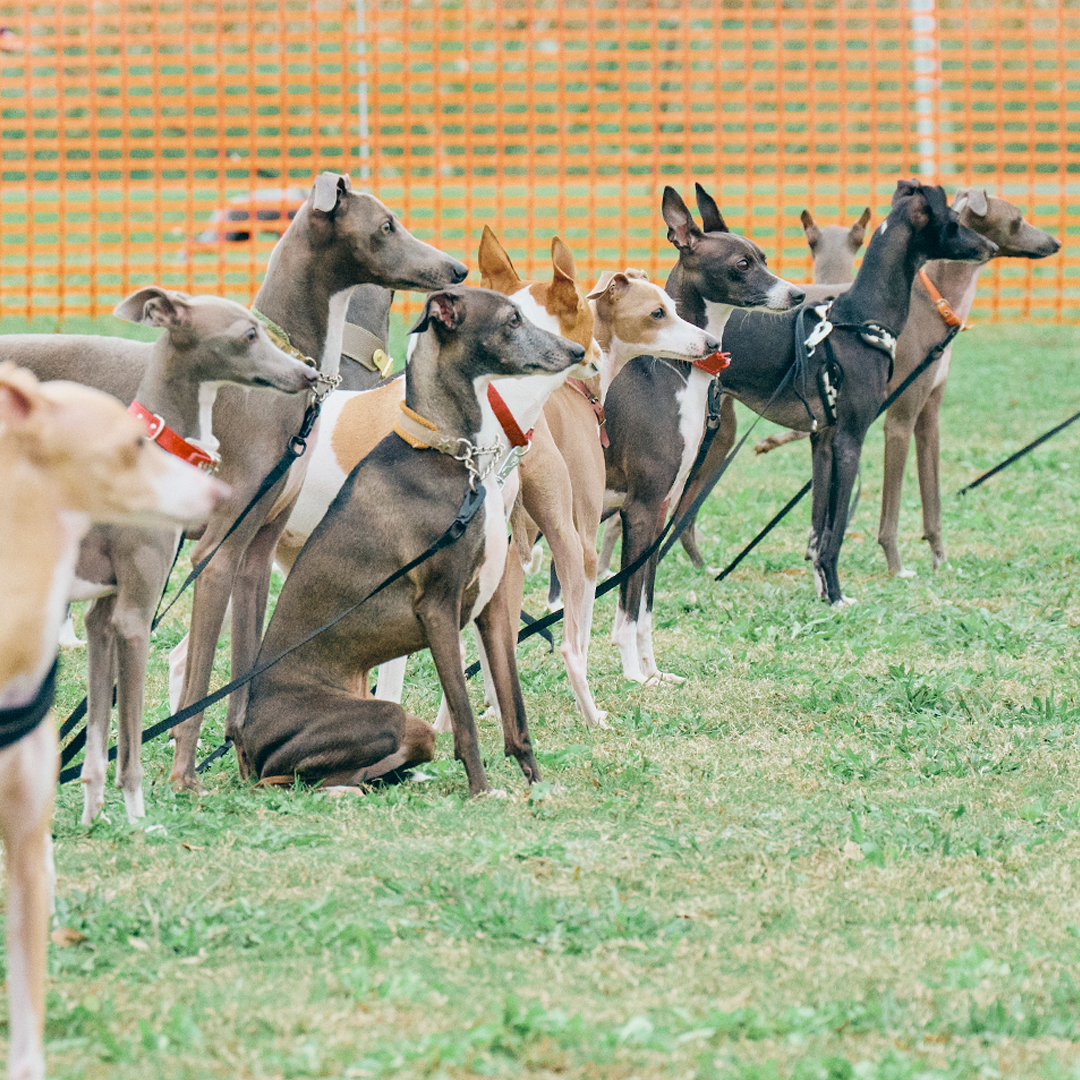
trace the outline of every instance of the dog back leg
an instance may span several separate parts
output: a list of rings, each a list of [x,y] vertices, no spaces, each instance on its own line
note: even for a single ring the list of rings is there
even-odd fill
[[[885,446],[882,503],[878,534],[878,542],[885,554],[889,573],[895,575],[904,572],[898,545],[898,525],[903,479],[913,426],[912,419],[906,415],[895,415],[891,409],[886,415],[884,423]]]
[[[82,824],[90,826],[103,807],[107,762],[108,741],[112,706],[112,691],[116,667],[116,658],[112,616],[118,599],[115,595],[96,599],[84,617],[88,643],[88,671],[86,741],[84,759],[80,775],[84,798]]]

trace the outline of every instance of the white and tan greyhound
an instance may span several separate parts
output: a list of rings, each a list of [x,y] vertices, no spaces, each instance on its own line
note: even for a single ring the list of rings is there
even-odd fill
[[[9,1001],[9,1076],[15,1080],[41,1080],[45,1072],[43,1041],[47,931],[52,885],[52,853],[49,829],[57,774],[56,732],[47,716],[55,682],[57,636],[74,578],[80,540],[93,521],[160,523],[168,519],[202,521],[227,492],[224,485],[147,442],[139,422],[109,395],[70,383],[39,384],[30,372],[0,363],[0,819],[7,869],[7,985]]]

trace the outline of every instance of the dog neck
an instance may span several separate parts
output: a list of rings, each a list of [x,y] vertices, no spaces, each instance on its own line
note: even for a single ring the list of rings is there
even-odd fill
[[[5,614],[0,627],[0,709],[23,706],[33,699],[55,659],[57,636],[64,618],[81,539],[90,525],[86,515],[61,509],[58,494],[43,472],[16,454],[6,452],[0,434],[0,496],[8,510],[0,519],[0,606]],[[36,538],[32,545],[26,541],[31,535]]]
[[[962,320],[966,319],[972,308],[977,289],[980,272],[986,264],[951,260],[933,260],[925,264],[923,268],[956,315]]]
[[[223,384],[215,380],[195,381],[185,367],[183,357],[175,351],[166,334],[156,342],[150,360],[136,394],[136,400],[148,410],[162,417],[166,425],[182,438],[213,452],[217,452],[218,442],[212,431],[212,413],[218,391]]]
[[[476,381],[462,373],[453,358],[443,355],[432,328],[417,337],[406,373],[406,405],[435,426],[444,437],[474,440],[483,427],[484,411],[480,398],[484,400],[490,376],[482,376]],[[477,387],[477,381],[482,381],[484,385]]]
[[[834,323],[875,321],[898,334],[904,327],[909,311],[911,287],[918,270],[926,260],[913,241],[912,230],[907,222],[894,213],[874,232],[855,280],[850,289],[834,301],[830,318]]]

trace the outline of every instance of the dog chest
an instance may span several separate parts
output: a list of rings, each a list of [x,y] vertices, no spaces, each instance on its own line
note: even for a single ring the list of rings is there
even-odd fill
[[[679,410],[679,434],[682,440],[682,451],[675,481],[669,494],[669,500],[676,500],[681,492],[695,457],[703,435],[709,385],[712,378],[706,373],[693,368],[690,373],[685,386],[675,394]]]
[[[484,519],[484,538],[480,564],[470,580],[469,587],[477,587],[478,591],[469,616],[470,621],[475,619],[484,609],[498,587],[505,567],[507,546],[507,526],[501,490],[493,478],[484,481],[485,496],[483,505]]]

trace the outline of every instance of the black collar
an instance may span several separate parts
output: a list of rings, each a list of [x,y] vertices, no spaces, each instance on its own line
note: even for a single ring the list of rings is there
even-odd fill
[[[33,700],[26,705],[8,709],[0,709],[0,749],[7,747],[27,735],[37,727],[44,718],[52,706],[55,694],[59,657],[57,657],[38,690]]]

